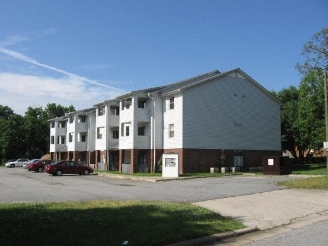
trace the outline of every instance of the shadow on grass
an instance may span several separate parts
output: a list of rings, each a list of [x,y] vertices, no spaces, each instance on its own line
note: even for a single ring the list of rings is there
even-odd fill
[[[181,203],[139,202],[120,202],[98,201],[92,202],[42,203],[19,203],[0,206],[0,215],[2,224],[0,241],[0,245],[95,245],[121,245],[125,241],[129,241],[129,245],[163,245],[209,235],[216,233],[243,228],[243,225],[230,219],[226,219],[218,214],[197,206]]]

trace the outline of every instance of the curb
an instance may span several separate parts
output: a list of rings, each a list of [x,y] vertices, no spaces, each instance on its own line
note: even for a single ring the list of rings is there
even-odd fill
[[[256,227],[246,227],[248,228],[239,229],[234,231],[226,232],[215,234],[208,236],[194,239],[176,243],[167,245],[168,246],[200,246],[202,245],[214,243],[221,240],[229,238],[235,237],[248,233],[259,231],[260,230]]]

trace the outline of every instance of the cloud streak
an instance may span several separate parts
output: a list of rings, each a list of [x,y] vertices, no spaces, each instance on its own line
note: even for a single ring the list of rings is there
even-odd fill
[[[13,36],[0,44],[0,52],[6,55],[33,65],[63,74],[62,78],[55,78],[48,76],[29,75],[6,72],[0,72],[0,92],[3,96],[0,99],[0,105],[8,106],[13,109],[15,113],[23,115],[26,111],[28,107],[44,107],[50,103],[57,103],[64,106],[72,105],[77,109],[89,108],[99,102],[113,98],[126,92],[117,88],[109,86],[87,78],[41,63],[36,60],[22,54],[3,47],[14,44],[27,39],[19,36]]]
[[[32,64],[60,73],[65,75],[71,78],[75,79],[80,80],[83,82],[84,82],[96,85],[103,87],[110,88],[108,89],[112,89],[114,88],[105,84],[100,83],[96,81],[88,79],[84,77],[76,75],[72,73],[70,73],[61,69],[56,68],[39,62],[34,59],[28,57],[20,53],[7,49],[0,47],[0,52],[15,58],[26,62]]]

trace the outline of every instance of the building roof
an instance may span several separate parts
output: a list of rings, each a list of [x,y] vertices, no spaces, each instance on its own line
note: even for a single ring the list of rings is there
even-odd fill
[[[256,87],[279,104],[283,104],[267,90],[257,82],[249,76],[239,68],[222,73],[218,72],[220,71],[215,70],[211,72],[194,77],[171,84],[164,86],[160,89],[152,93],[154,94],[161,97],[176,94],[193,87],[213,80],[227,76],[231,76],[233,73],[235,77],[237,77],[246,79],[249,81]]]
[[[184,80],[171,84],[164,86],[156,92],[160,96],[173,93],[177,91],[180,91],[186,88],[197,85],[203,81],[207,81],[214,77],[215,77],[220,74],[221,74],[218,70],[214,70],[214,71],[197,76]]]

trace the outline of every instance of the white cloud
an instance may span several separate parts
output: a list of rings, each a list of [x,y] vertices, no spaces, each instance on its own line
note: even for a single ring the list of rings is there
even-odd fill
[[[82,109],[91,107],[96,103],[113,98],[126,92],[115,88],[105,88],[95,85],[90,85],[79,79],[79,77],[68,77],[56,79],[57,78],[35,76],[9,73],[0,73],[0,91],[1,95],[0,100],[0,105],[7,106],[13,109],[15,113],[24,114],[29,106],[33,107],[40,106],[44,107],[49,103],[56,103],[65,106],[73,105],[77,109]]]
[[[58,68],[41,63],[33,59],[15,51],[4,48],[2,47],[24,40],[24,38],[17,36],[13,36],[0,44],[0,52],[9,56],[33,65],[54,71],[64,76],[61,78],[56,78],[43,76],[29,75],[22,73],[18,74],[14,73],[8,73],[0,72],[0,91],[1,95],[0,100],[0,104],[12,108],[16,114],[24,114],[29,106],[33,107],[40,106],[44,107],[49,103],[56,103],[65,106],[73,105],[77,109],[82,109],[91,107],[96,103],[113,98],[126,92],[119,89],[66,71]]]
[[[1,42],[0,43],[0,47],[3,47],[13,45],[20,42],[28,40],[28,38],[18,35],[14,35],[7,37],[5,41]]]

